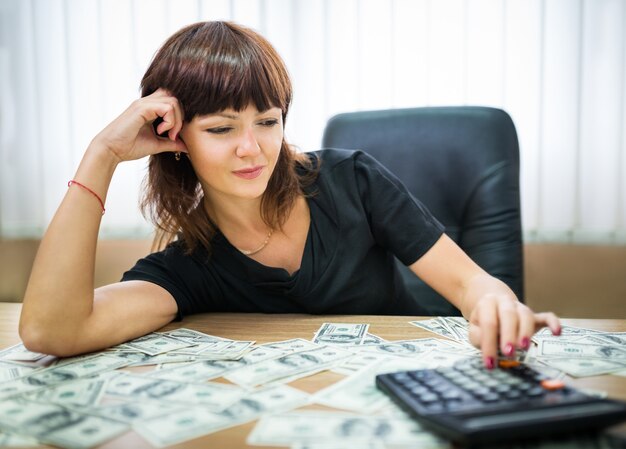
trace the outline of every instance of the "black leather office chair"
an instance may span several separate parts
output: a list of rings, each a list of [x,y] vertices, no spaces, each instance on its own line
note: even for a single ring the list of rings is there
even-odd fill
[[[326,126],[323,138],[323,148],[361,149],[372,155],[399,177],[411,193],[423,203],[446,228],[446,233],[481,267],[510,286],[523,302],[523,265],[519,178],[519,147],[515,127],[509,115],[502,110],[485,107],[464,107],[431,107],[345,113],[331,118]],[[400,268],[404,282],[408,284],[413,295],[411,304],[403,304],[393,313],[411,315],[459,315],[457,310],[396,260]]]

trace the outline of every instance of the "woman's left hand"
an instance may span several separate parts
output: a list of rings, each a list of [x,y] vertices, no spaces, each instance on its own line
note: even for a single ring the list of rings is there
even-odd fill
[[[542,327],[549,327],[553,335],[561,335],[561,325],[557,316],[551,312],[535,313],[526,305],[518,301],[513,293],[507,287],[496,293],[492,293],[482,296],[475,302],[469,317],[469,339],[472,344],[481,349],[485,366],[490,369],[496,367],[498,348],[502,355],[509,357],[515,355],[516,349],[529,349],[531,336]],[[496,280],[492,278],[496,282],[501,282]]]

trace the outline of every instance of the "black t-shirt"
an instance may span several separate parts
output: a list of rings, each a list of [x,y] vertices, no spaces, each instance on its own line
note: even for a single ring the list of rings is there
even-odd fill
[[[443,226],[410,194],[399,180],[372,157],[360,151],[323,150],[309,155],[317,154],[321,163],[317,180],[307,189],[310,214],[310,224],[300,269],[291,275],[285,269],[266,266],[240,253],[219,231],[213,239],[210,259],[205,250],[198,250],[192,255],[185,255],[181,242],[174,242],[162,251],[148,255],[123,275],[122,281],[145,280],[159,285],[172,294],[178,305],[178,319],[190,314],[206,312],[245,312],[333,314],[381,314],[394,301],[403,300],[407,296],[395,267],[394,255],[406,265],[412,264],[428,251],[443,233]]]

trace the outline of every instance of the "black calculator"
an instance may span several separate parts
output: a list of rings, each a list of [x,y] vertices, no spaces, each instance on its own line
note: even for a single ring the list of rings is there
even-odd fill
[[[468,445],[541,437],[558,434],[597,430],[626,420],[626,402],[592,397],[566,385],[561,380],[552,380],[520,362],[509,360],[501,360],[498,367],[487,371],[479,358],[462,361],[451,367],[397,372],[377,375],[376,385],[425,427],[453,441]]]

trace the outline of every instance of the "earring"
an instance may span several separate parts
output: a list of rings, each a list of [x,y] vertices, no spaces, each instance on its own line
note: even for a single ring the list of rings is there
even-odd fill
[[[177,162],[180,161],[181,157],[181,153],[179,152],[175,152],[175,159]]]

